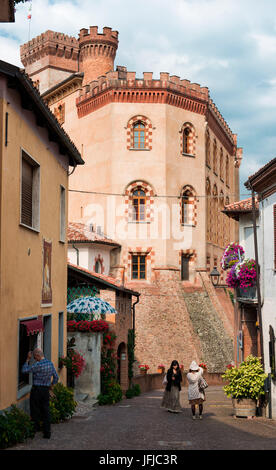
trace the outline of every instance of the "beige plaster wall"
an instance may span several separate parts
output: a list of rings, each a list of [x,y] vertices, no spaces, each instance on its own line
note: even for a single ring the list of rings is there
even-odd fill
[[[6,148],[2,145],[0,154],[2,167],[0,182],[1,194],[1,213],[0,228],[1,232],[0,269],[1,276],[0,293],[1,310],[0,347],[0,410],[17,401],[18,354],[18,320],[26,318],[48,314],[52,314],[52,362],[58,367],[58,312],[64,312],[64,352],[66,348],[66,302],[67,280],[67,245],[60,242],[60,184],[67,190],[68,185],[67,162],[59,157],[56,144],[50,143],[48,139],[47,130],[36,126],[35,118],[31,112],[22,110],[17,92],[13,90],[9,91],[2,80],[0,84],[0,113],[1,135],[3,135],[3,118],[5,111],[9,112],[9,123],[8,144]],[[40,166],[40,228],[38,232],[27,228],[20,225],[20,205],[21,151],[22,147]],[[42,276],[43,260],[43,238],[52,241],[52,263],[51,280],[53,295],[53,303],[51,307],[41,307]],[[66,223],[67,221],[67,200],[66,202]]]

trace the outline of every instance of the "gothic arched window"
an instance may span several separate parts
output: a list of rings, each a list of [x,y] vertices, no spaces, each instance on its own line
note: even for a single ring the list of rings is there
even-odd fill
[[[187,186],[183,188],[181,195],[181,224],[197,225],[196,224],[196,207],[195,192],[192,187],[187,187]]]

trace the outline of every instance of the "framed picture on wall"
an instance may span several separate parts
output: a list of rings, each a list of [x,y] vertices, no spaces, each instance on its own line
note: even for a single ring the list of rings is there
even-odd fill
[[[43,238],[43,267],[42,290],[42,306],[51,306],[52,304],[52,296],[51,275],[52,250],[52,243],[51,241],[47,241]]]

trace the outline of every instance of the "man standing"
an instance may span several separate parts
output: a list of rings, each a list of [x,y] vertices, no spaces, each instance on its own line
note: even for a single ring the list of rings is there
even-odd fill
[[[32,355],[31,351],[28,353],[26,361],[22,368],[22,373],[33,373],[33,384],[30,395],[30,412],[33,423],[34,421],[35,430],[39,432],[39,424],[42,419],[43,425],[43,438],[51,438],[51,421],[50,423],[49,392],[51,387],[58,382],[59,378],[54,366],[53,363],[45,358],[42,350],[36,348],[33,352],[33,356],[36,362],[32,365],[28,365]]]

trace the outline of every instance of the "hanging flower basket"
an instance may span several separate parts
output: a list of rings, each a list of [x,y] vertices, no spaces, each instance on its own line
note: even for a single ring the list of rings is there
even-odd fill
[[[235,270],[236,274],[239,284],[239,288],[245,291],[249,288],[254,287],[256,284],[256,263],[254,259],[247,259],[242,262],[238,263],[235,267]]]
[[[236,264],[244,259],[244,254],[245,252],[243,247],[237,243],[235,242],[231,242],[225,249],[220,263],[223,270],[225,270],[229,269]]]
[[[227,286],[231,288],[235,288],[239,287],[239,282],[237,278],[237,276],[235,270],[235,264],[229,271],[226,278],[226,282]]]

